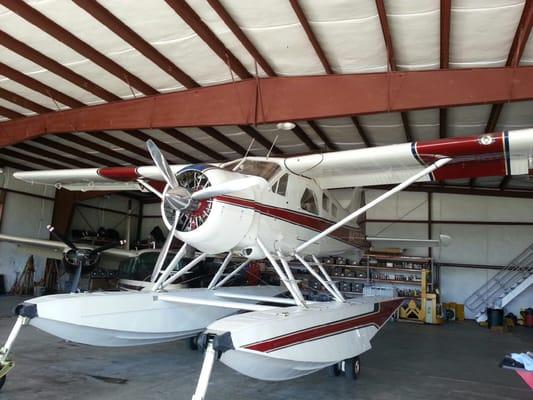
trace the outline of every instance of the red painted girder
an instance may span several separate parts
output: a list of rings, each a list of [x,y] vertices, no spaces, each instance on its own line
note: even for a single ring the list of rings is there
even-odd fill
[[[156,94],[156,90],[116,63],[92,47],[87,44],[59,25],[23,1],[13,0],[0,0],[0,4],[7,8],[56,39],[90,60],[118,78],[145,94]]]
[[[256,111],[256,79],[164,94],[58,112],[0,123],[0,146],[4,146],[44,134],[82,131],[225,125],[248,125],[346,116],[489,103],[528,100],[533,99],[533,67],[506,68],[491,68],[444,70],[293,77],[260,78],[262,101],[258,102]]]
[[[224,45],[220,40],[209,28],[189,5],[183,0],[165,0],[168,5],[180,16],[183,21],[188,24],[203,41],[242,79],[252,78],[252,76],[242,64]]]
[[[125,41],[131,45],[138,51],[187,88],[191,88],[200,86],[193,79],[166,57],[158,51],[150,44],[105,8],[97,2],[93,0],[73,0],[73,2],[83,9]]]

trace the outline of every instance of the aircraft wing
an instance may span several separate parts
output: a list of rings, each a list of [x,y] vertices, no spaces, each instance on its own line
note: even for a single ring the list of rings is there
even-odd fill
[[[141,190],[141,186],[135,181],[140,178],[150,181],[163,181],[164,179],[159,169],[155,166],[130,166],[126,167],[110,167],[78,169],[51,170],[41,171],[16,172],[14,176],[29,183],[35,183],[55,186],[57,188],[63,188],[75,191],[86,191],[101,190],[105,191],[124,190]],[[174,173],[189,165],[184,164],[182,165],[172,165],[171,168]]]
[[[70,249],[63,242],[50,240],[36,239],[4,234],[0,234],[0,241],[14,243],[17,245],[19,251],[31,254],[44,256],[48,258],[62,260],[64,251]],[[116,259],[122,259],[136,256],[140,252],[133,250],[129,250],[118,248],[111,248],[101,253],[102,256],[109,257]],[[77,247],[84,248],[96,248],[96,246],[75,243]]]
[[[487,176],[499,176],[529,174],[533,169],[533,128],[499,133],[493,133],[469,137],[459,137],[429,141],[418,142],[302,156],[287,158],[284,164],[293,172],[315,179],[323,189],[369,186],[400,183],[407,179],[442,157],[451,157],[452,161],[436,171],[430,176],[423,177],[418,181],[442,180],[464,178],[475,178]]]
[[[423,176],[419,181],[439,180],[527,174],[533,170],[533,128],[467,137],[459,137],[368,148],[291,157],[284,160],[286,166],[290,171],[315,179],[323,189],[358,187],[388,184],[396,184],[404,181],[440,158],[449,157],[453,160],[429,176]],[[13,176],[26,182],[53,185],[71,190],[138,190],[141,186],[135,181],[140,178],[149,181],[163,181],[160,171],[154,166],[131,167],[102,168],[17,172]],[[188,165],[172,165],[171,169],[175,173]]]

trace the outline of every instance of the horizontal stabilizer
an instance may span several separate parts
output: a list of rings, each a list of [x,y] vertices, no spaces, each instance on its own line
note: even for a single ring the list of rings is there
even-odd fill
[[[450,244],[451,238],[450,236],[441,234],[439,238],[435,240],[419,239],[397,238],[373,237],[367,237],[367,240],[370,241],[373,248],[402,248],[425,247],[444,247]]]

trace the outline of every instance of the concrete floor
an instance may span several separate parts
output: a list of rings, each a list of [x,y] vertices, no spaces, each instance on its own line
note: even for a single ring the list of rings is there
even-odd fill
[[[359,381],[354,382],[342,377],[331,378],[325,370],[293,381],[274,383],[257,381],[238,374],[220,363],[215,364],[207,399],[258,399],[271,400],[356,399],[360,400],[401,399],[533,399],[532,393],[514,371],[499,369],[498,363],[505,353],[533,350],[533,329],[521,328],[512,333],[498,334],[478,327],[472,322],[460,322],[438,326],[432,326],[390,322],[373,341],[374,348],[362,356],[362,373]],[[32,327],[25,327],[20,335],[14,349],[17,366],[9,375],[6,384],[0,393],[0,400],[92,399],[99,400],[170,399],[175,400],[190,399],[195,387],[203,358],[201,353],[189,351],[186,342],[181,342],[135,348],[97,348],[63,342]],[[0,296],[0,340],[4,342],[14,321],[9,311],[20,299]]]

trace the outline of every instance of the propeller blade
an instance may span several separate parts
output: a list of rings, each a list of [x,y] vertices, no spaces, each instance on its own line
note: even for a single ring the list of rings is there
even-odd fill
[[[172,188],[178,187],[178,183],[168,163],[163,155],[157,146],[152,140],[148,140],[146,143],[149,152],[156,166],[158,167],[166,181]]]
[[[193,193],[192,195],[192,199],[197,200],[202,200],[222,195],[228,194],[245,190],[254,186],[261,186],[265,187],[267,185],[267,181],[261,177],[255,176],[252,176],[244,178],[229,181],[219,184],[211,186]]]
[[[77,250],[77,247],[68,239],[57,232],[53,226],[47,224],[47,228],[52,236],[57,240],[58,240],[64,243],[70,248],[76,250]]]
[[[106,250],[124,245],[125,243],[126,245],[126,240],[119,240],[121,241],[111,243],[97,248],[92,250],[91,253],[91,255],[96,254],[98,254]]]

